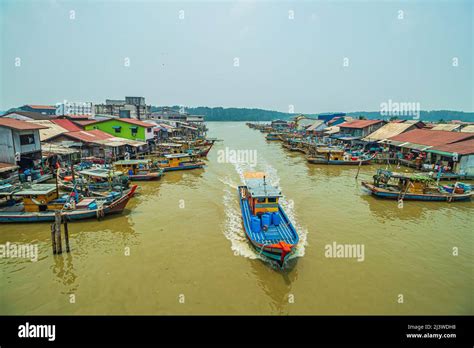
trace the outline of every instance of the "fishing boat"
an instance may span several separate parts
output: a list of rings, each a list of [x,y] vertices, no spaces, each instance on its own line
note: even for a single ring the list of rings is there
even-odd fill
[[[279,133],[268,133],[266,136],[266,140],[269,141],[276,141],[280,140]]]
[[[35,184],[27,188],[13,193],[9,200],[10,204],[0,210],[0,223],[25,223],[55,221],[55,211],[60,210],[67,219],[71,221],[80,220],[91,218],[100,218],[107,215],[121,213],[125,208],[129,200],[134,194],[137,187],[135,184],[128,192],[121,194],[117,192],[112,192],[105,197],[80,197],[77,195],[67,195],[60,197],[56,185],[52,184]],[[20,198],[20,202],[16,201]]]
[[[299,239],[299,237],[294,227],[279,203],[279,199],[282,195],[279,189],[267,183],[265,173],[261,172],[249,172],[244,173],[245,185],[237,187],[245,234],[257,252],[275,261],[282,267],[288,258],[294,251]]]
[[[327,148],[318,148],[316,154],[317,155],[310,155],[306,158],[308,162],[314,164],[339,165],[369,165],[373,157],[368,156],[364,154],[359,156],[353,156],[348,153],[346,153],[344,149],[325,147]]]
[[[65,191],[70,191],[77,190],[82,193],[89,192],[118,191],[129,189],[129,178],[120,171],[104,168],[92,168],[90,169],[82,170],[77,172],[74,177],[72,175],[64,177],[60,182],[60,188]]]
[[[429,176],[420,174],[397,173],[386,170],[379,169],[374,177],[373,184],[363,180],[361,185],[373,195],[380,198],[402,200],[436,201],[441,202],[453,202],[470,200],[474,193],[468,184],[458,183],[452,186],[451,189],[436,185],[436,181]]]
[[[156,180],[160,179],[163,173],[162,169],[156,168],[152,168],[152,162],[149,160],[141,159],[135,159],[133,160],[125,160],[117,161],[113,163],[115,170],[120,171],[128,175],[129,179],[132,181],[147,181]]]
[[[181,154],[172,154],[164,155],[164,159],[158,163],[159,167],[165,172],[183,170],[187,170],[201,168],[203,167],[205,163],[201,161],[197,160],[195,155],[189,154],[179,153]]]

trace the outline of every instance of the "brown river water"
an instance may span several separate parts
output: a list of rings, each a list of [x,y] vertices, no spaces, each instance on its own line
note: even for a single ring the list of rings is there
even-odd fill
[[[287,151],[277,142],[266,142],[263,134],[240,123],[209,123],[209,136],[221,139],[210,152],[205,170],[168,173],[159,182],[141,183],[139,194],[132,199],[123,214],[100,221],[92,220],[69,224],[71,253],[57,256],[52,255],[49,224],[0,224],[0,243],[33,243],[38,245],[39,258],[36,262],[19,258],[1,258],[0,314],[306,314],[474,314],[473,244],[474,202],[457,203],[405,202],[401,210],[395,201],[374,199],[361,189],[360,180],[370,179],[378,166],[363,166],[356,181],[357,167],[320,166],[307,163],[302,154]],[[282,203],[300,234],[300,244],[294,258],[281,271],[261,258],[248,244],[243,231],[236,189],[245,170],[264,170],[272,182],[279,185],[284,195]],[[364,246],[364,258],[326,258],[325,245],[340,244],[355,244]],[[222,152],[226,150],[257,150],[256,163],[224,163]]]

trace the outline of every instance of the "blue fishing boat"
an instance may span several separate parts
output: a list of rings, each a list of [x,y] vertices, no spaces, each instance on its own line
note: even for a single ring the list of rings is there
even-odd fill
[[[432,201],[443,202],[453,202],[470,200],[474,194],[468,185],[459,183],[447,188],[437,186],[435,181],[429,176],[420,174],[397,173],[386,170],[379,169],[374,177],[373,183],[362,181],[361,185],[373,195],[377,197],[386,199],[407,200]]]
[[[259,172],[249,172],[244,174],[246,185],[238,186],[238,193],[244,228],[247,237],[257,252],[275,261],[276,261],[281,267],[294,251],[299,240],[297,232],[278,201],[282,195],[279,189],[267,183],[265,173]]]
[[[268,133],[266,136],[266,140],[269,141],[276,141],[280,140],[279,135],[279,133]]]

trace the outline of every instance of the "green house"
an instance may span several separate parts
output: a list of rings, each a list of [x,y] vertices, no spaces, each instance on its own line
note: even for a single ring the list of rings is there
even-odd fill
[[[92,130],[97,129],[117,137],[125,138],[131,140],[146,141],[154,139],[154,134],[153,129],[155,125],[138,120],[134,119],[124,118],[112,118],[110,119],[102,120],[89,124],[85,126],[85,130]]]

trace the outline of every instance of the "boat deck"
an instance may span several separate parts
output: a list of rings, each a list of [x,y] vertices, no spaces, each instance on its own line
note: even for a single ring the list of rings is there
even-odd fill
[[[278,226],[273,225],[269,226],[268,230],[259,232],[253,232],[250,227],[250,219],[251,217],[249,204],[248,204],[247,200],[240,197],[240,200],[243,208],[242,210],[244,222],[246,226],[246,230],[249,235],[250,239],[258,243],[265,244],[275,244],[283,241],[289,244],[295,244],[298,242],[298,238],[296,232],[288,219],[279,206],[279,214],[281,222]]]

